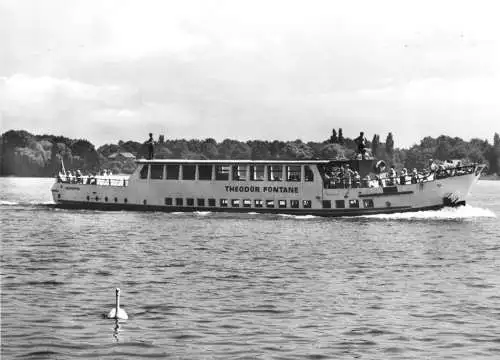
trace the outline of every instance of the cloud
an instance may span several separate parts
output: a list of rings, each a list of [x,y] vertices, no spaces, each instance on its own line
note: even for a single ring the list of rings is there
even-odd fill
[[[10,77],[0,77],[0,110],[2,131],[14,128],[21,128],[40,133],[50,132],[75,137],[97,138],[99,143],[129,139],[131,133],[145,132],[145,126],[152,126],[157,129],[165,128],[167,120],[169,125],[187,126],[191,125],[194,117],[189,107],[180,102],[174,102],[161,104],[153,102],[143,102],[140,93],[134,88],[112,84],[104,85],[95,85],[68,79],[60,79],[47,76],[39,77],[33,77],[23,74],[17,74]]]
[[[368,133],[395,132],[397,145],[411,143],[419,135],[446,133],[456,136],[491,136],[498,118],[498,104],[494,101],[500,77],[500,25],[490,5],[451,1],[432,1],[406,2],[382,0],[378,1],[235,1],[80,1],[61,0],[0,2],[0,41],[3,45],[0,62],[0,112],[3,127],[25,127],[33,131],[85,136],[97,143],[134,138],[139,132],[167,132],[171,137],[257,138],[304,139],[323,140],[332,127],[343,127],[346,135],[358,133],[361,127]],[[470,118],[484,126],[471,128]]]
[[[64,111],[71,111],[82,107],[87,109],[98,108],[121,108],[125,106],[137,105],[140,100],[136,91],[131,88],[113,85],[103,85],[99,86],[80,82],[69,79],[59,79],[47,76],[34,77],[23,74],[16,74],[12,76],[0,78],[0,96],[1,102],[0,109],[4,114],[15,116],[35,116],[41,119],[48,119]]]

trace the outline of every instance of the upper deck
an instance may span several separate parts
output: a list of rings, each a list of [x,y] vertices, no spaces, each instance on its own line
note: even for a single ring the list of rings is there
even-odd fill
[[[309,165],[328,164],[331,160],[257,160],[243,159],[239,160],[217,159],[206,160],[186,159],[155,159],[151,160],[143,159],[138,159],[135,163],[142,164],[205,164],[207,165],[212,164],[216,165],[221,164],[221,165],[226,164],[230,165],[241,164],[249,165],[254,164],[266,165],[281,164],[298,164],[302,165],[304,164]],[[346,160],[345,162],[347,163],[350,161]]]
[[[151,169],[156,168],[156,172],[162,172],[163,166],[174,166],[191,168],[193,173],[193,177],[184,180],[199,180],[194,175],[195,169],[197,173],[202,168],[207,169],[208,166],[215,166],[215,173],[225,173],[232,169],[232,174],[239,174],[248,172],[252,175],[250,180],[262,180],[266,178],[271,181],[276,180],[293,181],[301,171],[304,179],[304,172],[316,173],[319,178],[324,178],[324,174],[327,169],[336,168],[342,168],[347,165],[352,171],[356,171],[362,179],[375,171],[376,160],[371,159],[367,160],[353,159],[347,160],[258,160],[242,159],[238,160],[218,159],[205,160],[189,159],[155,159],[151,160],[143,159],[136,160],[138,168],[147,171],[144,165],[151,165]],[[229,177],[215,175],[214,177],[223,180],[229,180]],[[236,175],[230,180],[243,180],[244,177]],[[144,179],[147,173],[142,173],[139,177]],[[211,180],[209,175],[204,177],[203,180]],[[288,176],[293,173],[296,175]],[[260,176],[256,175],[260,172]],[[174,174],[173,178],[177,178]],[[281,176],[287,174],[287,176]]]

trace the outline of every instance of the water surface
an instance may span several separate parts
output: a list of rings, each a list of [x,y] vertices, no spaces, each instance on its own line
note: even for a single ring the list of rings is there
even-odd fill
[[[366,359],[472,359],[498,359],[500,353],[500,182],[482,181],[476,185],[466,207],[436,211],[333,219],[310,216],[205,213],[171,213],[114,212],[54,209],[50,194],[51,179],[17,178],[0,178],[1,264],[1,359],[33,359],[78,358],[88,359],[149,358],[202,359],[210,358],[315,359],[361,358]],[[117,323],[101,316],[113,307],[115,286],[122,288],[122,304],[131,318]]]

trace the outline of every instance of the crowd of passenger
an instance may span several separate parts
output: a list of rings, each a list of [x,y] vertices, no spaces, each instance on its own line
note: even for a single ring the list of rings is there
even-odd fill
[[[73,171],[64,169],[58,173],[57,177],[57,181],[60,183],[76,184],[97,185],[121,185],[126,186],[126,180],[122,179],[112,178],[113,175],[111,170],[104,169],[97,173],[90,173],[86,175],[82,174],[81,170],[78,169]]]
[[[376,171],[366,175],[362,178],[357,170],[353,170],[347,163],[342,166],[332,166],[324,168],[323,177],[325,188],[349,188],[372,187],[381,187],[420,183],[448,177],[462,175],[474,172],[474,166],[463,166],[460,161],[455,161],[447,160],[443,162],[437,162],[431,159],[428,168],[419,171],[415,168],[411,170],[404,168],[397,170],[393,165],[387,170],[386,164],[378,165]]]

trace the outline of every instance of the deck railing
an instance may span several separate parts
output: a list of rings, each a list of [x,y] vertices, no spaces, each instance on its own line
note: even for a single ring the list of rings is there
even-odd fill
[[[329,189],[364,188],[383,187],[410,184],[414,184],[432,181],[445,178],[465,175],[474,173],[478,165],[474,164],[473,165],[469,165],[443,169],[441,168],[436,171],[432,172],[430,170],[422,172],[416,174],[400,175],[392,178],[385,174],[374,179],[357,179],[353,178],[347,179],[342,177],[328,180],[324,178],[324,188]]]
[[[57,176],[57,183],[73,184],[88,185],[109,186],[122,187],[128,186],[128,178],[119,177],[93,176],[80,176],[82,177],[74,176]]]

